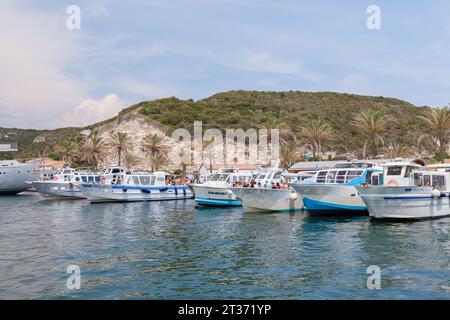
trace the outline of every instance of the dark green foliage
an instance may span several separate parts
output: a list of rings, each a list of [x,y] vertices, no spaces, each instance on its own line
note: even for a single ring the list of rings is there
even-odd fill
[[[136,112],[148,119],[162,124],[169,129],[168,133],[177,128],[186,128],[192,132],[194,121],[203,121],[203,129],[216,128],[223,130],[227,128],[257,128],[269,127],[266,122],[270,119],[281,119],[300,140],[299,129],[308,119],[319,118],[329,123],[334,132],[334,139],[327,143],[326,149],[341,152],[353,152],[361,153],[365,138],[351,123],[355,115],[361,111],[370,108],[382,110],[384,114],[394,118],[395,122],[387,128],[383,136],[387,144],[396,141],[404,145],[414,146],[414,140],[424,133],[429,131],[426,124],[417,117],[424,110],[407,102],[392,98],[374,97],[326,92],[313,93],[296,91],[282,92],[228,91],[197,101],[191,100],[181,100],[174,97],[143,102],[134,105],[121,111],[118,116],[87,127],[92,129],[104,124],[110,123],[118,119],[126,118],[130,114]],[[50,153],[57,142],[68,139],[75,141],[79,140],[81,128],[67,128],[39,131],[40,130],[0,129],[0,138],[9,132],[17,132],[17,140],[13,136],[13,141],[18,141],[21,152],[17,156],[28,157],[41,155],[46,145]],[[33,139],[39,136],[45,136],[45,142],[33,143]]]

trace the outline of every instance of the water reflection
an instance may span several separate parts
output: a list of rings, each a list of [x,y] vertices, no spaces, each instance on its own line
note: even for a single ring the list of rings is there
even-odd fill
[[[197,299],[232,298],[339,298],[449,298],[449,258],[450,250],[448,234],[450,219],[405,223],[374,223],[364,216],[355,217],[317,216],[304,212],[268,214],[246,213],[240,208],[196,208],[194,202],[189,200],[165,202],[103,204],[92,205],[85,201],[40,201],[38,195],[2,198],[0,204],[0,246],[3,252],[0,262],[0,298],[142,298]],[[82,271],[82,290],[74,292],[65,288],[65,269],[70,264],[78,264]],[[382,290],[372,292],[366,288],[366,268],[374,263],[382,268]]]

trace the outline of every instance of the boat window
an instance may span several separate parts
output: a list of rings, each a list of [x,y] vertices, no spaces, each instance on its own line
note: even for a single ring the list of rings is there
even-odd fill
[[[345,176],[347,172],[348,171],[338,171],[337,174],[336,179],[336,183],[344,183],[345,181]]]
[[[133,182],[135,185],[139,185],[140,184],[139,180],[137,176],[133,176]]]
[[[433,186],[439,189],[439,190],[443,190],[445,187],[445,185],[444,176],[440,175],[433,175],[432,180],[433,178]]]
[[[156,177],[155,176],[151,176],[150,179],[150,185],[155,185]]]
[[[324,183],[327,175],[327,171],[319,171],[316,179],[317,183]]]
[[[431,180],[430,175],[423,175],[423,186],[430,186],[431,184]]]
[[[225,174],[221,174],[218,179],[217,181],[226,181],[229,176],[230,175]]]
[[[69,170],[64,170],[63,174],[69,174],[72,172]]]
[[[260,180],[264,180],[266,175],[267,174],[260,174],[257,179]]]
[[[359,176],[358,173],[358,171],[354,170],[349,170],[347,174],[346,182],[347,180],[347,182]]]
[[[122,171],[118,168],[114,168],[114,170],[113,168],[111,173],[115,174],[113,173],[119,173]]]
[[[281,173],[277,172],[274,176],[273,179],[276,179],[277,180],[281,178]]]
[[[402,167],[403,166],[393,166],[389,167],[387,171],[387,175],[391,175],[393,176],[397,175],[401,175]]]
[[[336,171],[329,171],[326,177],[326,183],[334,183],[335,177],[336,175]]]
[[[412,172],[413,168],[414,167],[408,166],[407,165],[404,176],[405,178],[409,177]]]
[[[218,180],[220,176],[220,174],[213,174],[209,179],[209,181],[218,181]]]
[[[140,177],[141,185],[149,185],[150,183],[150,176],[142,176]]]
[[[371,184],[375,186],[379,185],[380,183],[379,179],[379,175],[377,174],[373,174],[371,177]]]
[[[420,173],[415,173],[412,175],[413,179],[413,185],[420,186],[423,184],[422,174]]]
[[[82,176],[81,178],[83,182],[87,182],[87,177],[86,176]]]

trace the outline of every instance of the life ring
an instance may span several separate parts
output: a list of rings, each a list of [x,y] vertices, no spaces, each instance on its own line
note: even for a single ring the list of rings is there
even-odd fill
[[[399,184],[397,180],[389,180],[387,184],[389,186],[398,186]]]
[[[105,177],[103,176],[101,176],[99,177],[100,183],[104,183],[105,181]]]

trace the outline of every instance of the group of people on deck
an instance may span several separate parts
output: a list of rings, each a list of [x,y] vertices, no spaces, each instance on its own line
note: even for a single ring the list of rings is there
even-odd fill
[[[244,182],[238,181],[233,184],[233,187],[240,188],[263,188],[263,185],[259,182],[257,183],[253,180],[249,182]],[[290,184],[289,183],[285,183],[275,182],[277,183],[272,183],[271,189],[288,189],[290,188]]]

